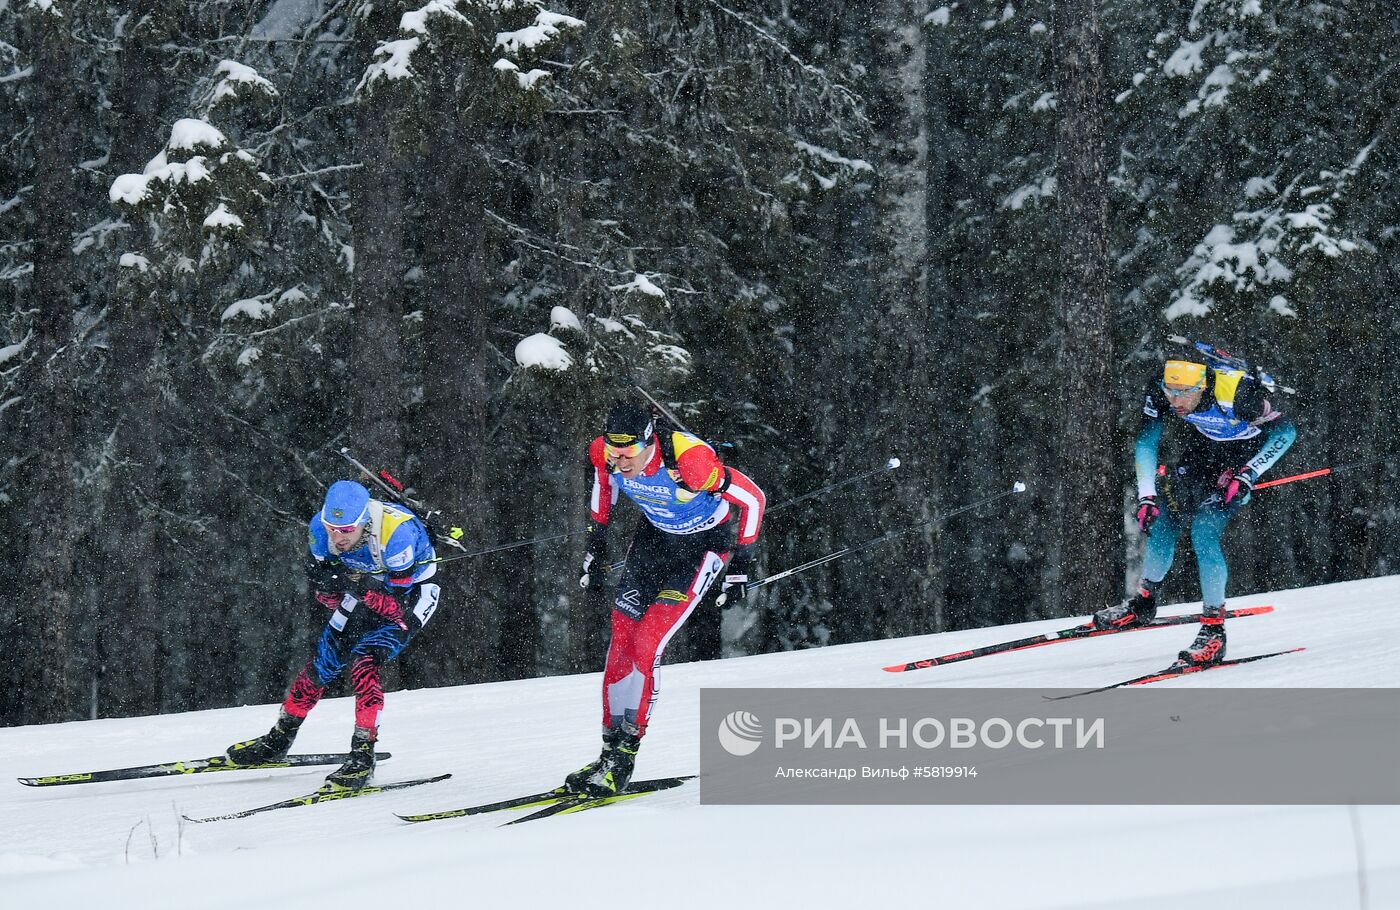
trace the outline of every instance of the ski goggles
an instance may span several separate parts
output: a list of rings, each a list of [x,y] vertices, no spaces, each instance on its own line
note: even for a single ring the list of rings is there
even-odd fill
[[[617,445],[605,442],[605,453],[610,461],[619,458],[629,458],[639,456],[647,447],[648,443],[639,440],[629,445]]]
[[[1175,388],[1167,385],[1164,381],[1161,385],[1162,390],[1168,397],[1173,399],[1185,397],[1203,390],[1205,384],[1187,388]]]

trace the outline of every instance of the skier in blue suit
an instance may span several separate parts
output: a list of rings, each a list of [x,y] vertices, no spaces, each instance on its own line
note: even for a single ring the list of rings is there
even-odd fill
[[[1189,526],[1198,568],[1203,604],[1202,626],[1193,643],[1178,655],[1182,663],[1208,665],[1225,659],[1225,594],[1228,569],[1220,541],[1227,523],[1249,502],[1255,482],[1287,452],[1297,436],[1293,423],[1276,409],[1261,381],[1244,370],[1171,359],[1147,391],[1135,453],[1135,468],[1139,497],[1135,516],[1141,531],[1149,535],[1139,588],[1134,598],[1095,613],[1094,623],[1099,629],[1124,628],[1151,622],[1156,614],[1156,592],[1173,562],[1178,536]],[[1181,456],[1173,468],[1158,468],[1159,448],[1169,414],[1191,427],[1183,441]]]
[[[330,684],[348,665],[355,696],[355,728],[347,761],[326,779],[333,785],[359,790],[373,774],[378,715],[384,702],[378,667],[397,657],[434,614],[439,602],[439,586],[429,581],[437,570],[434,549],[424,524],[408,510],[396,504],[374,500],[364,486],[352,481],[338,481],[329,488],[322,508],[308,523],[309,575],[316,600],[331,612],[315,653],[292,683],[275,726],[264,736],[229,747],[228,755],[236,764],[261,764],[285,757],[302,722]]]

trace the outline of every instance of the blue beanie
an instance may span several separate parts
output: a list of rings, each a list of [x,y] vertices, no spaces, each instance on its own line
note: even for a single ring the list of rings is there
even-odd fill
[[[338,526],[359,525],[368,519],[369,490],[361,484],[353,481],[342,480],[334,483],[328,489],[320,516],[322,522],[327,525]]]

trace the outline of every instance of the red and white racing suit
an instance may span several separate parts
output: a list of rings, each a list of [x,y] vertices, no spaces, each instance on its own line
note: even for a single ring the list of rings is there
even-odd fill
[[[603,724],[606,729],[627,721],[642,735],[657,695],[656,672],[666,646],[722,571],[731,555],[731,519],[737,520],[737,544],[747,546],[757,539],[766,502],[763,491],[744,473],[724,465],[710,446],[690,434],[673,432],[671,441],[676,467],[667,468],[659,440],[644,471],[634,479],[625,478],[606,461],[604,438],[595,439],[589,451],[594,473],[590,502],[591,519],[605,527],[620,491],[634,501],[646,517],[629,546],[626,569],[615,593],[610,644],[603,682]]]

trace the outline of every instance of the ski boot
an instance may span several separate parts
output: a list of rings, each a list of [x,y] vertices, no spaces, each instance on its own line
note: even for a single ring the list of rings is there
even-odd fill
[[[608,762],[622,734],[622,729],[619,725],[605,729],[602,735],[602,749],[599,757],[566,777],[564,784],[564,789],[571,793],[578,794],[584,793],[586,789],[586,782]]]
[[[374,773],[376,760],[375,755],[376,731],[371,729],[355,727],[348,757],[338,769],[326,777],[327,783],[331,789],[340,788],[358,790],[364,787]]]
[[[234,744],[225,751],[230,763],[239,766],[250,766],[278,762],[285,759],[304,719],[299,718],[282,711],[276,723],[268,733],[255,739]]]
[[[583,793],[589,796],[600,797],[613,796],[625,791],[633,775],[636,757],[640,744],[640,736],[635,733],[624,730],[618,737],[614,748],[603,758],[599,767],[583,781]]]
[[[1205,607],[1201,626],[1193,643],[1186,649],[1179,652],[1177,663],[1194,666],[1209,666],[1220,662],[1225,658],[1227,641],[1224,623],[1224,606]]]
[[[589,796],[612,796],[624,791],[632,776],[641,737],[638,731],[631,724],[625,723],[604,733],[604,745],[600,758],[566,777],[565,787],[571,792]]]
[[[1156,615],[1155,585],[1144,581],[1134,597],[1096,612],[1093,616],[1093,625],[1096,630],[1125,629],[1145,625],[1153,621]]]

